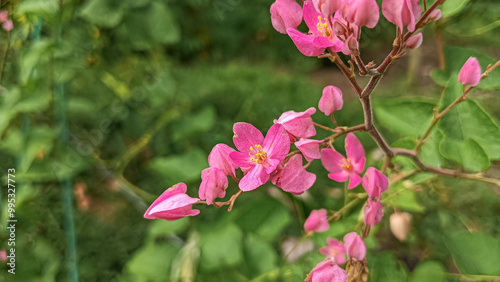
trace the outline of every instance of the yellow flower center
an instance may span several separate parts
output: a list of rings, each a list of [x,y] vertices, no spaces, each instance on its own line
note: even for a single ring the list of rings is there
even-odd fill
[[[342,163],[343,169],[347,171],[351,171],[353,168],[353,167],[350,160],[348,158],[344,158],[343,160],[342,158]]]
[[[252,146],[251,145],[249,154],[250,156],[250,161],[255,162],[260,164],[261,163],[267,158],[267,154],[266,151],[264,151],[261,145],[254,145],[256,146]]]
[[[331,35],[331,31],[329,27],[326,19],[325,20],[324,18],[325,22],[322,21],[322,17],[320,16],[318,16],[319,23],[318,21],[317,25],[317,29],[319,34],[325,37],[329,37]]]

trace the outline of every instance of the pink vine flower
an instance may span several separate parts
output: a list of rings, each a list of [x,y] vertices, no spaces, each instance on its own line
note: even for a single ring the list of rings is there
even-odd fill
[[[415,30],[416,20],[420,17],[421,13],[421,7],[418,2],[420,0],[384,0],[382,4],[382,12],[385,18],[390,22],[396,25],[399,29],[402,34],[404,30],[404,26],[407,26],[408,31],[412,32]]]
[[[328,230],[329,229],[329,225],[327,217],[327,211],[324,209],[321,209],[317,210],[312,210],[309,216],[306,220],[304,224],[304,229],[308,232],[323,232]]]
[[[344,50],[344,43],[335,36],[331,25],[332,19],[331,15],[326,17],[315,9],[312,1],[304,1],[303,8],[303,17],[309,29],[309,33],[305,34],[294,28],[288,28],[287,32],[290,37],[300,52],[306,56],[319,56],[324,52],[326,48],[331,48],[333,52],[338,52]]]
[[[283,113],[277,120],[274,120],[274,123],[282,124],[290,135],[290,140],[295,140],[295,138],[308,138],[316,135],[316,130],[313,121],[311,117],[316,111],[315,107],[311,107],[303,112],[288,111]]]
[[[345,251],[344,244],[336,239],[334,238],[327,238],[326,241],[328,245],[328,246],[320,248],[320,253],[327,256],[327,258],[334,258],[336,263],[338,264],[342,264],[346,262],[345,257]]]
[[[375,168],[371,167],[367,169],[367,170],[362,180],[362,184],[369,197],[375,197],[380,198],[381,193],[387,190],[389,185],[387,177]]]
[[[350,132],[345,139],[345,146],[347,155],[347,159],[339,153],[329,148],[321,150],[321,161],[323,165],[330,173],[328,177],[338,182],[344,182],[349,179],[348,189],[352,189],[359,185],[362,181],[359,175],[364,169],[365,159],[365,152],[359,140]]]
[[[307,171],[302,164],[302,157],[299,153],[290,158],[283,168],[278,168],[278,173],[272,177],[272,183],[279,187],[283,190],[290,193],[294,194],[299,195],[303,193],[313,185],[316,179],[316,175]]]
[[[279,124],[274,124],[269,130],[265,138],[261,132],[251,124],[239,122],[233,126],[234,136],[233,141],[239,152],[236,151],[229,154],[230,159],[238,166],[241,167],[245,174],[239,183],[240,189],[244,191],[250,191],[255,189],[267,182],[270,178],[271,173],[273,173],[278,166],[286,157],[290,148],[290,142],[289,137],[283,125]]]
[[[313,270],[309,273],[304,281],[309,282],[343,282],[347,281],[348,277],[347,272],[343,269],[338,266],[335,261],[331,259],[327,259],[317,264]]]
[[[287,34],[286,29],[289,28],[297,28],[302,21],[302,9],[298,3],[294,0],[276,0],[271,6],[270,10],[271,16],[271,21],[274,28],[279,32],[283,34]]]
[[[345,246],[346,253],[349,258],[355,258],[360,261],[363,261],[365,257],[366,253],[366,247],[363,241],[359,235],[355,232],[350,232],[344,236],[344,248]]]
[[[192,205],[196,203],[199,199],[190,197],[186,194],[187,190],[186,184],[182,183],[178,183],[168,189],[157,198],[144,214],[144,217],[148,219],[164,219],[171,221],[179,219],[188,216],[193,216],[198,215],[201,211],[192,209]]]
[[[199,198],[202,200],[206,200],[207,205],[211,205],[216,198],[223,198],[226,194],[226,190],[228,186],[228,180],[226,174],[220,169],[215,167],[211,167],[203,170],[201,174],[202,181],[199,188]]]

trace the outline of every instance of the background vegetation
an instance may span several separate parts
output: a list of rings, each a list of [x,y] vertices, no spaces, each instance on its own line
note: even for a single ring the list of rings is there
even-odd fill
[[[216,143],[231,144],[233,122],[248,121],[265,132],[284,110],[302,111],[318,103],[322,87],[333,83],[344,91],[345,107],[336,117],[340,124],[354,125],[363,121],[360,104],[340,73],[326,60],[302,57],[288,37],[278,33],[271,27],[269,10],[272,0],[188,0],[182,1],[148,0],[13,0],[1,2],[1,10],[8,10],[14,21],[14,30],[1,33],[0,54],[0,170],[5,184],[8,168],[16,168],[17,270],[15,277],[4,275],[7,267],[0,265],[0,281],[65,281],[78,275],[81,281],[299,281],[322,259],[316,248],[325,244],[325,237],[339,237],[352,230],[359,230],[359,205],[327,232],[302,241],[297,249],[306,253],[294,261],[282,245],[293,244],[303,236],[303,222],[311,210],[324,207],[335,210],[343,205],[342,185],[329,179],[318,161],[309,168],[319,176],[317,182],[304,196],[296,197],[268,185],[239,197],[233,211],[201,206],[201,215],[173,222],[144,220],[142,216],[150,201],[176,182],[186,182],[191,196],[197,195],[201,170],[207,166],[207,155]],[[389,189],[383,222],[368,237],[370,281],[457,281],[466,277],[478,280],[500,278],[500,187],[490,184],[424,175],[419,175]],[[375,117],[390,142],[409,147],[431,120],[433,105],[445,104],[453,97],[457,71],[469,56],[478,56],[483,68],[500,57],[498,33],[500,6],[495,0],[446,0],[442,19],[426,28],[423,45],[396,64],[376,91]],[[473,100],[464,117],[457,113],[448,122],[463,121],[464,134],[445,131],[451,127],[441,126],[430,143],[428,162],[441,167],[462,166],[474,172],[490,167],[489,175],[498,177],[500,153],[499,104],[500,75],[498,70],[472,93]],[[364,60],[379,63],[391,49],[394,27],[382,18],[378,28],[363,31],[362,51]],[[395,209],[413,214],[412,230],[406,242],[399,242],[390,232],[388,218]],[[360,134],[370,165],[380,165],[382,156],[368,135]],[[0,248],[6,248],[6,189],[2,189]],[[469,133],[475,136],[472,160],[456,157]],[[413,168],[402,158],[397,167],[404,171]],[[454,139],[447,146],[438,146],[444,137]],[[314,117],[324,124],[329,122],[319,113]],[[228,195],[238,190],[232,183]],[[76,264],[70,259],[74,249]],[[76,242],[67,241],[74,233]],[[327,135],[318,129],[320,137]]]

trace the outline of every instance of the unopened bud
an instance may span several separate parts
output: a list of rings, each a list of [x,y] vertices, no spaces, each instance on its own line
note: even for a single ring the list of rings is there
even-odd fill
[[[422,33],[419,33],[409,38],[406,44],[407,48],[410,49],[414,49],[419,48],[423,41],[423,37]]]
[[[347,40],[347,44],[349,49],[352,50],[358,50],[359,46],[358,41],[352,36],[350,36]]]
[[[411,227],[411,222],[412,218],[411,214],[403,212],[403,213],[396,212],[390,216],[390,227],[391,231],[396,238],[400,241],[404,241],[408,235],[410,231]]]
[[[333,23],[333,26],[332,26],[334,34],[337,36],[342,36],[346,34],[347,30],[344,25],[337,20],[336,19]]]
[[[429,19],[432,21],[436,21],[440,19],[442,14],[440,9],[435,9],[437,10],[432,11],[429,16]]]

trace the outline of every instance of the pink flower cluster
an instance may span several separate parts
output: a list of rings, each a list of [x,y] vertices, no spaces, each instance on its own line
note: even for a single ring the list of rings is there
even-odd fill
[[[303,1],[303,8],[295,0],[275,0],[270,10],[273,27],[282,34],[288,34],[300,52],[307,56],[320,56],[327,48],[332,52],[342,52],[349,55],[352,49],[357,50],[361,34],[361,27],[373,28],[377,25],[380,15],[380,8],[375,0],[311,0]],[[421,15],[421,8],[418,0],[383,0],[382,5],[382,13],[387,20],[397,26],[398,32],[403,35],[405,28],[410,32],[414,32],[417,28],[416,24]],[[411,49],[418,48],[422,42],[422,34],[420,33],[408,39],[407,47]],[[439,10],[434,10],[427,20],[438,20],[442,14]],[[306,33],[300,32],[297,28],[303,19],[309,29]]]
[[[13,24],[12,20],[8,19],[8,11],[2,10],[4,11],[0,11],[0,23],[2,23],[2,28],[7,31],[9,31],[13,29]]]

